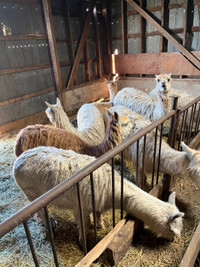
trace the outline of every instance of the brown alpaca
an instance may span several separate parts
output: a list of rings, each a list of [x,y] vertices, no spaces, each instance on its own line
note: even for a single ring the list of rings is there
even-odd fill
[[[20,131],[17,137],[14,148],[14,152],[16,156],[20,155],[25,151],[32,148],[40,146],[51,146],[68,150],[73,150],[78,153],[98,157],[102,155],[121,142],[121,140],[130,134],[134,126],[134,124],[131,120],[126,117],[120,116],[115,112],[113,116],[112,113],[107,127],[105,136],[103,140],[99,145],[93,146],[88,144],[78,136],[71,132],[61,129],[46,125],[37,124],[28,126]]]

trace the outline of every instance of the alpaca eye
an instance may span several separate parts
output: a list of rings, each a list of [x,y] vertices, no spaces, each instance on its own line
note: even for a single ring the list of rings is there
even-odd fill
[[[160,79],[156,80],[159,82],[160,82]]]
[[[168,79],[168,83],[170,81],[169,77]]]

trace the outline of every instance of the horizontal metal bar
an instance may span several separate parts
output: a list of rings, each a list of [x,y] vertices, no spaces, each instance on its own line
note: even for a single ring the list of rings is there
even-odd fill
[[[200,101],[200,96],[194,99],[194,100],[190,102],[186,105],[180,109],[180,113],[182,113],[187,109],[189,108],[194,104]]]
[[[90,164],[85,167],[81,170],[70,177],[41,196],[20,210],[15,213],[0,224],[0,237],[4,236],[7,233],[13,229],[31,216],[42,208],[46,206],[55,199],[76,184],[95,170],[107,162],[113,157],[115,156],[135,142],[146,134],[153,130],[156,127],[169,118],[174,115],[175,111],[173,110],[167,114],[160,119],[151,124],[143,129],[137,133],[131,136],[126,140],[103,155]]]

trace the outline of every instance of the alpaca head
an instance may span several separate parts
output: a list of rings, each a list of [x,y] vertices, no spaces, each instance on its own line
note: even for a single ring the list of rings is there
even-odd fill
[[[48,108],[45,111],[46,114],[51,123],[53,123],[54,124],[56,120],[56,114],[59,114],[59,112],[57,112],[63,110],[62,106],[58,97],[57,100],[56,104],[52,105],[45,101],[45,105],[46,104]]]
[[[106,80],[109,93],[110,101],[111,102],[113,102],[114,98],[118,91],[117,84],[118,79],[119,81],[119,77],[115,76],[114,76],[113,80]]]
[[[167,239],[172,239],[173,240],[175,236],[179,236],[181,235],[182,225],[182,219],[185,214],[182,212],[180,212],[176,206],[175,201],[176,193],[174,192],[172,193],[171,193],[168,199],[168,203],[172,205],[175,210],[173,212],[170,216],[168,220],[169,229],[169,233],[167,233],[167,230],[165,233],[167,237]],[[170,237],[171,235],[171,238]]]
[[[135,127],[134,119],[133,118],[129,118],[125,116],[121,116],[116,112],[115,111],[113,115],[108,109],[107,111],[107,115],[112,118],[114,117],[115,121],[115,123],[119,126],[120,132],[120,134],[123,140],[124,139],[127,137],[134,131]]]
[[[167,210],[166,211],[165,216],[162,218],[164,223],[158,226],[155,225],[156,228],[154,230],[155,234],[157,234],[157,237],[161,237],[171,241],[175,238],[173,237],[179,236],[181,235],[182,227],[182,219],[184,215],[184,213],[182,212],[180,212],[175,203],[175,199],[176,193],[174,192],[172,193],[171,193],[168,199],[168,203],[170,204]],[[161,225],[161,229],[160,227]]]
[[[158,92],[163,93],[168,93],[170,91],[171,87],[171,82],[172,78],[171,77],[171,73],[169,74],[165,74],[155,75],[156,77],[156,88]]]
[[[187,157],[189,160],[188,169],[190,173],[191,177],[198,185],[200,188],[200,151],[198,151],[189,147],[183,142],[181,142],[181,145],[184,150],[186,153]]]

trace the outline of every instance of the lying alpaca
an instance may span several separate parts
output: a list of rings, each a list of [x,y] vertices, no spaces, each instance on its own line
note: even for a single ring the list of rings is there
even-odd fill
[[[34,200],[43,194],[68,178],[73,174],[77,172],[95,160],[95,158],[85,155],[78,154],[70,150],[64,150],[51,147],[38,147],[24,152],[16,161],[13,169],[16,182],[30,202]],[[124,178],[124,210],[128,213],[145,222],[153,232],[159,237],[163,237],[170,240],[181,234],[183,213],[179,211],[175,204],[175,193],[171,193],[168,204],[154,197],[143,191]],[[112,172],[111,167],[107,164],[105,164],[93,172],[94,191],[95,197],[95,209],[100,213],[108,210],[112,208]],[[75,220],[79,227],[79,241],[82,242],[82,237],[78,204],[77,197],[77,189],[74,185],[51,204],[57,208],[73,210]],[[87,234],[88,230],[89,214],[93,211],[92,204],[92,200],[90,184],[89,176],[79,182],[80,194],[83,200],[83,210],[85,225]],[[115,170],[115,205],[116,209],[120,209],[121,205],[121,177]],[[42,210],[37,213],[45,224],[47,224]]]
[[[200,152],[190,148],[183,143],[182,145],[184,152],[177,151],[172,148],[168,145],[164,139],[162,141],[162,145],[160,163],[160,171],[167,174],[172,175],[177,175],[181,174],[188,177],[193,179],[200,187]],[[134,118],[135,125],[136,125],[134,133],[136,133],[150,124],[151,122],[143,118],[143,117],[129,109],[123,106],[115,106],[109,109],[112,112],[116,112],[121,115]],[[145,167],[145,172],[152,172],[153,162],[154,149],[155,137],[155,130],[154,130],[147,134],[146,138]],[[136,162],[137,148],[136,142],[128,148],[125,152],[124,158]],[[139,142],[139,181],[141,181],[142,169],[143,146],[143,142],[144,138],[141,138]],[[159,145],[157,141],[156,157],[158,158]],[[157,139],[159,141],[159,132]],[[156,165],[157,167],[157,160]]]
[[[157,97],[158,99],[155,98],[150,96],[141,90],[136,89],[131,87],[124,88],[118,92],[114,98],[113,103],[114,106],[119,105],[123,105],[127,107],[133,111],[138,113],[140,114],[145,118],[151,121],[153,121],[157,120],[163,116],[168,112],[169,112],[171,105],[171,99],[169,96],[168,91],[168,87],[163,83],[164,84],[159,84],[159,87],[157,91]],[[109,88],[110,96],[111,98],[112,90],[112,86],[111,84]]]
[[[80,137],[73,133],[65,130],[46,125],[41,125],[39,124],[28,126],[20,131],[17,137],[14,148],[15,155],[18,156],[25,151],[31,148],[42,146],[53,146],[59,148],[67,149],[71,149],[79,153],[98,157],[108,151],[112,148],[120,143],[122,139],[128,136],[134,128],[134,121],[123,116],[119,116],[115,111],[114,115],[110,114],[110,120],[108,124],[106,133],[104,139],[100,145],[92,146],[83,141]]]
[[[78,112],[77,116],[78,130],[71,124],[67,115],[63,109],[61,103],[57,97],[57,103],[54,105],[52,105],[47,102],[45,102],[48,107],[45,112],[50,121],[52,122],[55,127],[63,129],[73,133],[80,137],[84,141],[91,145],[95,145],[99,144],[103,140],[105,133],[105,128],[104,115],[107,109],[113,105],[110,103],[96,103],[86,104],[81,107]]]

